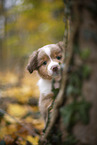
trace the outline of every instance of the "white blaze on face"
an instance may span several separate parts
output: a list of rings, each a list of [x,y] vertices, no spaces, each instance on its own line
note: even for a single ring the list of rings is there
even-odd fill
[[[59,63],[55,61],[54,62],[50,56],[51,54],[51,49],[52,47],[56,47],[56,44],[50,44],[52,45],[47,45],[42,48],[43,50],[48,56],[50,60],[50,62],[47,68],[48,72],[48,75],[52,76],[54,73],[52,69],[54,67],[58,67],[59,70],[60,68]]]
[[[59,64],[56,62],[51,60],[48,66],[48,73],[51,77],[54,73],[53,70],[54,67],[58,67],[59,70]]]
[[[50,57],[51,53],[51,46],[47,45],[42,48],[45,53]],[[52,43],[52,45],[53,45],[53,44]]]

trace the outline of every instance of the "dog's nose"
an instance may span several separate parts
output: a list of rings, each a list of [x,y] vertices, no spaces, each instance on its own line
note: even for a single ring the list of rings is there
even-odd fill
[[[53,66],[55,67],[52,67],[53,72],[57,72],[58,71],[58,67],[57,66]]]

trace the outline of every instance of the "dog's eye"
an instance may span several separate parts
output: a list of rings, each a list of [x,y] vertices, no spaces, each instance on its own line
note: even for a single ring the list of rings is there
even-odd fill
[[[61,59],[61,56],[59,56],[55,57],[59,60]]]
[[[47,63],[47,61],[45,61],[44,60],[43,65],[46,65]]]

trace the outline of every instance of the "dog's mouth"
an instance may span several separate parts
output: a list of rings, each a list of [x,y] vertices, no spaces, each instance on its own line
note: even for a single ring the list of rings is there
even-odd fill
[[[57,72],[53,72],[52,76],[59,76],[60,75],[60,71],[55,71]]]
[[[57,72],[51,72],[53,73],[48,75],[52,78],[56,78],[55,79],[60,77],[60,73],[61,75],[60,71],[55,71]]]
[[[52,75],[53,78],[58,78],[60,75],[60,70],[56,71],[54,71]]]
[[[49,75],[53,78],[58,78],[59,77],[61,73],[60,68],[60,66],[56,65],[54,66],[52,66],[48,72]]]

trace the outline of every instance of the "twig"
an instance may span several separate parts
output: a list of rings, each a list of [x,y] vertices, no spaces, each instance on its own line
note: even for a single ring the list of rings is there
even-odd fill
[[[25,128],[31,135],[32,133],[34,137],[35,135],[32,130],[31,130],[26,126],[25,125],[24,123],[23,123],[19,120],[9,114],[4,110],[0,108],[0,112],[3,114],[5,114],[9,116],[11,118],[16,121],[16,123],[20,124],[23,128]]]

